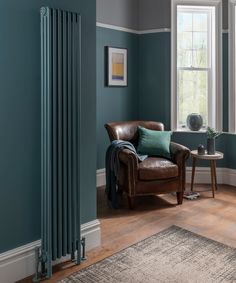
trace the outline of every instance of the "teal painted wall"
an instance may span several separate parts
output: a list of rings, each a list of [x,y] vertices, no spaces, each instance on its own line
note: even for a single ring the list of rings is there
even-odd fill
[[[171,66],[170,55],[171,41],[170,32],[159,33],[140,35],[139,40],[139,60],[140,64],[139,71],[139,118],[145,120],[154,120],[164,122],[166,129],[170,129],[171,106],[171,88],[170,90]],[[223,34],[223,125],[224,131],[228,131],[228,34]],[[232,135],[224,134],[217,140],[216,145],[217,149],[222,151],[226,154],[224,160],[220,161],[217,165],[224,167],[236,168],[236,159],[232,153],[233,149],[232,145],[236,140],[236,136]],[[195,149],[200,143],[206,144],[206,138],[204,134],[196,133],[182,133],[174,133],[172,137],[173,140],[187,146],[191,149]],[[200,163],[199,166],[205,166],[207,163]]]
[[[171,74],[171,61],[170,59],[171,37],[169,32],[138,35],[101,28],[97,28],[97,127],[97,169],[104,168],[104,164],[105,152],[109,142],[107,135],[104,129],[104,124],[109,121],[130,120],[134,119],[162,121],[165,125],[166,129],[170,129],[170,120],[171,114],[170,110],[171,100],[171,90],[170,86]],[[122,46],[128,48],[129,54],[134,54],[133,59],[129,58],[129,77],[133,74],[136,79],[138,69],[138,80],[133,79],[129,88],[107,88],[104,84],[104,45]],[[228,34],[223,34],[223,127],[224,131],[228,131]],[[232,146],[236,139],[234,135],[223,134],[216,142],[217,149],[225,152],[225,158],[217,164],[223,167],[236,168],[236,158],[234,162],[232,151],[235,149]],[[172,139],[185,145],[192,149],[196,148],[201,143],[206,144],[206,140],[205,135],[199,133],[195,134],[187,133],[174,133]],[[206,166],[205,162],[198,164],[201,166]],[[128,42],[133,43],[128,46]]]
[[[1,230],[0,235],[0,253],[33,241],[40,239],[40,18],[39,11],[40,7],[46,5],[53,7],[79,12],[82,16],[83,33],[82,48],[83,57],[82,62],[82,90],[83,94],[82,101],[83,105],[82,122],[82,181],[82,202],[81,206],[82,222],[86,222],[96,218],[96,136],[96,67],[96,5],[95,0],[86,1],[78,0],[23,0],[19,1],[11,0],[2,0],[0,12],[0,85],[1,89],[0,102],[0,223]]]
[[[138,36],[134,34],[103,28],[97,27],[97,169],[104,168],[105,166],[105,155],[106,149],[109,144],[108,136],[104,127],[104,124],[108,122],[128,120],[133,120],[138,118],[138,66]],[[107,87],[105,84],[105,46],[109,46],[127,48],[128,50],[128,87]]]
[[[234,134],[225,134],[224,136],[225,140],[225,144],[226,162],[226,167],[232,169],[236,169],[236,150],[235,146],[236,142],[236,135]]]
[[[171,54],[171,36],[169,32],[164,32],[162,33],[144,34],[139,37],[139,97],[139,109],[140,119],[144,119],[148,120],[153,119],[163,121],[168,129],[170,128],[170,120],[171,114],[170,110],[171,100]],[[223,114],[224,112],[223,119],[224,131],[227,131],[228,127],[228,34],[223,34]]]
[[[166,129],[170,129],[170,104],[171,106],[170,95],[171,91],[170,86],[170,69],[171,65],[170,56],[170,33],[156,33],[140,35],[139,38],[139,118],[142,120],[147,120],[162,121],[165,125]]]

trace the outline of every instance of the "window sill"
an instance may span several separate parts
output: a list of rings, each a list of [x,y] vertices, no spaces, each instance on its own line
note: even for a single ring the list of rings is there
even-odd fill
[[[231,135],[236,135],[236,132],[222,132],[222,134]]]
[[[186,129],[177,129],[172,131],[174,132],[172,133],[177,133],[175,132],[180,133],[188,133],[201,134],[206,133],[206,129],[202,129],[198,131],[193,131]]]
[[[172,130],[173,133],[186,133],[201,134],[206,134],[206,130],[204,129],[205,130],[193,131],[185,129],[184,130],[180,129],[175,129],[177,130]],[[236,136],[236,132],[228,132],[222,131],[221,133],[224,135],[232,135]]]

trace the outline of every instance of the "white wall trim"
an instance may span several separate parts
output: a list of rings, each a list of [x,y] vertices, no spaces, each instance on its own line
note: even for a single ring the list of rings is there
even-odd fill
[[[102,169],[98,169],[97,172],[97,188],[103,186],[107,185],[106,184],[106,169],[104,168]]]
[[[11,283],[22,279],[30,276],[35,273],[35,248],[41,246],[41,240],[36,241],[0,254],[0,282]],[[100,228],[100,223],[98,219],[81,225],[81,233],[86,239],[86,251],[87,251],[100,245],[101,241]],[[64,260],[68,260],[68,256],[63,259],[55,262],[54,265]]]
[[[223,184],[227,185],[236,186],[236,169],[222,168],[217,168],[217,180],[218,184]],[[195,179],[194,183],[203,184],[209,184],[211,183],[210,176],[210,167],[196,167],[195,175]],[[106,182],[105,177],[105,169],[99,169],[101,170],[97,170],[97,184],[99,184],[100,185],[96,187],[105,186]],[[187,166],[186,171],[186,182],[189,183],[191,182],[191,178],[192,168]]]
[[[106,24],[100,22],[96,22],[96,26],[99,27],[110,29],[120,31],[131,33],[137,34],[140,32],[137,30],[127,28],[114,25]]]
[[[97,219],[93,221],[91,221],[81,225],[81,235],[86,238],[86,251],[88,251],[92,249],[101,245],[101,236],[100,225],[100,221]]]
[[[105,171],[106,173],[105,168],[103,169],[98,169],[97,171],[96,178],[97,182],[96,180],[97,187],[100,187],[105,185],[106,183],[106,178]]]
[[[236,171],[235,169],[223,168],[217,168],[217,183],[219,184],[223,184],[227,185],[236,186]],[[211,183],[211,179],[210,168],[208,167],[197,167],[196,169],[194,183],[201,184],[209,184]],[[186,170],[186,182],[189,183],[191,182],[191,177],[192,169],[191,167],[187,167]]]
[[[171,29],[169,28],[161,28],[159,29],[151,29],[138,31],[139,36],[140,35],[144,34],[159,33],[167,32],[171,32]]]
[[[170,32],[170,28],[151,29],[145,30],[136,30],[123,27],[114,25],[107,24],[99,22],[96,22],[96,26],[99,27],[115,30],[131,33],[138,34],[138,35],[145,34],[155,33]]]
[[[131,33],[137,34],[140,35],[147,34],[158,33],[171,32],[171,28],[161,28],[155,29],[139,30],[135,30],[127,28],[114,25],[107,24],[99,22],[96,22],[96,26],[99,27],[115,30]],[[226,29],[222,30],[222,33],[226,33],[230,32]]]

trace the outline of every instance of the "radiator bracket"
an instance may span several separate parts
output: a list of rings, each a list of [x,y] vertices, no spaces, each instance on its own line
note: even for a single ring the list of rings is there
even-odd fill
[[[46,252],[42,250],[39,246],[35,248],[35,257],[36,261],[35,266],[35,275],[32,280],[32,281],[36,283],[46,278],[50,278],[52,276],[48,276],[47,271],[46,265],[48,261],[48,256]],[[84,237],[82,237],[80,241],[81,249],[78,249],[77,252],[77,259],[76,264],[80,264],[81,261],[85,261],[87,259],[86,256],[86,238]],[[74,261],[75,259],[75,255],[73,254],[71,254],[71,261]],[[79,252],[81,251],[81,253],[79,256]]]
[[[36,270],[35,275],[32,281],[34,282],[38,282],[47,277],[47,273],[46,266],[47,258],[48,258],[46,253],[42,251],[41,247],[36,247],[35,250],[36,263],[35,266]],[[40,269],[40,265],[41,267],[41,272]]]
[[[84,237],[82,237],[81,242],[82,250],[82,254],[81,259],[82,261],[86,260],[86,254],[85,256],[86,246],[86,238]]]

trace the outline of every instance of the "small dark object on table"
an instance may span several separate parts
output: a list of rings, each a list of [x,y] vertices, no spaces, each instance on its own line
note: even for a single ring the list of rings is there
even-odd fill
[[[205,153],[205,149],[204,145],[200,144],[199,143],[198,150],[198,154],[200,155],[204,155]]]

